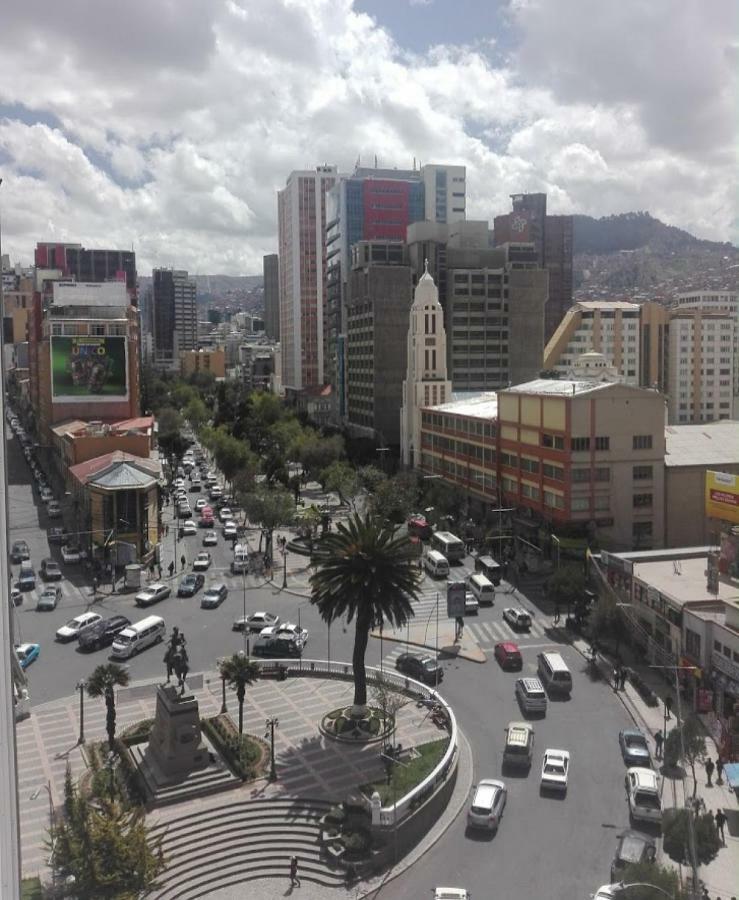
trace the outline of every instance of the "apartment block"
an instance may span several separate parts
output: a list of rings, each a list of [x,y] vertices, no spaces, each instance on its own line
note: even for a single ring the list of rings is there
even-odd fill
[[[181,352],[179,362],[181,376],[185,378],[196,373],[208,373],[217,378],[224,379],[225,375],[226,356],[223,348],[205,350],[201,349],[197,350],[189,350]]]
[[[188,271],[160,268],[153,270],[152,299],[152,312],[154,335],[154,360],[156,365],[168,368],[178,368],[180,353],[198,348],[197,294],[195,281],[188,278]]]
[[[279,340],[279,257],[276,253],[263,256],[264,300],[264,317],[265,331],[268,338],[272,340]]]

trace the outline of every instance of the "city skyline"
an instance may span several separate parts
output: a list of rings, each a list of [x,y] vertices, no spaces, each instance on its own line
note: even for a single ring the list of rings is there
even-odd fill
[[[648,209],[654,216],[705,238],[738,242],[732,101],[736,77],[729,2],[717,4],[711,17],[700,16],[698,4],[625,2],[597,17],[587,16],[581,0],[538,5],[520,2],[464,5],[465,27],[449,27],[453,14],[443,2],[394,4],[324,0],[289,6],[258,1],[229,5],[191,0],[179,8],[135,2],[110,41],[110,12],[103,3],[93,17],[81,6],[37,17],[27,3],[11,2],[4,21],[7,51],[0,62],[0,161],[4,252],[26,264],[37,240],[135,248],[140,271],[187,262],[191,273],[260,273],[262,256],[277,246],[276,194],[290,171],[328,163],[349,174],[356,163],[404,168],[439,160],[468,167],[468,218],[489,220],[509,209],[509,193],[546,191],[552,214],[607,214]],[[119,78],[125,60],[126,84]]]

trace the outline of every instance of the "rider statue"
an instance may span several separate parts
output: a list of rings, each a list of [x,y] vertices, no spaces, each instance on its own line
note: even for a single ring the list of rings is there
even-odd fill
[[[167,683],[169,683],[173,673],[177,676],[179,686],[183,690],[189,662],[186,647],[187,640],[175,625],[172,632],[164,658],[164,662],[167,670]]]

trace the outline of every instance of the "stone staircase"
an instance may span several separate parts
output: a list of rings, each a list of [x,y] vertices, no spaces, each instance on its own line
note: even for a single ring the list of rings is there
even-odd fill
[[[300,879],[330,888],[344,884],[344,873],[329,864],[320,844],[320,819],[334,805],[331,801],[290,798],[270,798],[229,803],[201,812],[164,821],[152,828],[153,837],[163,836],[162,848],[168,866],[160,879],[160,887],[147,895],[152,900],[192,900],[207,897],[215,890],[251,880],[274,877],[289,883],[289,859],[293,854],[298,858]]]

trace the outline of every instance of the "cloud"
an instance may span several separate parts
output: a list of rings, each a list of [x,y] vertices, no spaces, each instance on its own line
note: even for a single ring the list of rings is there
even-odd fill
[[[509,8],[518,43],[494,62],[483,48],[446,46],[438,3],[423,11],[428,18],[439,14],[439,41],[424,55],[409,52],[347,0],[128,0],[125,17],[113,0],[49,5],[41,0],[11,0],[5,5],[0,63],[0,165],[4,252],[27,262],[38,239],[75,240],[91,246],[135,246],[142,274],[155,265],[176,265],[198,272],[252,273],[261,271],[261,255],[276,249],[276,194],[290,170],[330,162],[349,172],[358,156],[390,166],[409,167],[413,160],[459,163],[468,166],[468,215],[485,219],[508,209],[510,192],[546,189],[552,211],[603,214],[641,208],[708,238],[737,237],[735,127],[728,103],[736,87],[737,44],[730,44],[726,0],[717,0],[708,17],[693,0],[668,5],[666,0],[623,0],[594,14],[585,0],[561,0],[556,4],[517,0]]]

